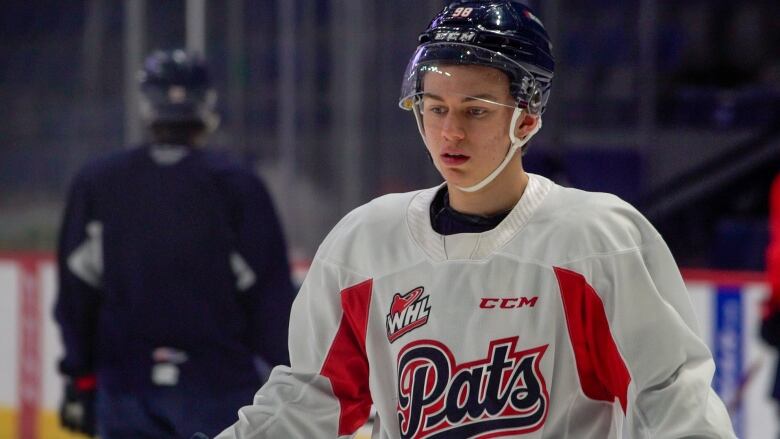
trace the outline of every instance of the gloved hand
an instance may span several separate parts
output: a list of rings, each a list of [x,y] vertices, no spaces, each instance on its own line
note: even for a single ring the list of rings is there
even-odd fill
[[[61,405],[59,414],[61,424],[65,429],[94,437],[96,432],[95,404],[96,380],[94,376],[88,376],[70,379],[66,379],[63,400]]]

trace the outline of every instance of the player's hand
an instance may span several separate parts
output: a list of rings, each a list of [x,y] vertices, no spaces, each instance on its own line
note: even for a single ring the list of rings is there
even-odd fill
[[[95,377],[82,377],[73,379],[66,379],[63,400],[59,411],[60,421],[64,428],[71,431],[84,434],[88,436],[95,436],[96,430],[95,405]]]

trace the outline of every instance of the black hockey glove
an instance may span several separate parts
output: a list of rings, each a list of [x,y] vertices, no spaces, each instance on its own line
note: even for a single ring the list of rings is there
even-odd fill
[[[66,379],[63,398],[59,414],[61,424],[65,429],[92,437],[94,437],[96,432],[95,403],[95,399],[96,381],[94,376],[89,376],[72,379]]]

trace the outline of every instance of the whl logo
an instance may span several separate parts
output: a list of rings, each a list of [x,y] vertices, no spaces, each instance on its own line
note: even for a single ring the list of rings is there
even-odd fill
[[[420,286],[403,295],[396,293],[393,297],[389,313],[386,319],[386,326],[388,339],[391,343],[400,337],[414,329],[422,326],[427,323],[430,311],[429,296],[423,296],[424,291],[424,287]]]

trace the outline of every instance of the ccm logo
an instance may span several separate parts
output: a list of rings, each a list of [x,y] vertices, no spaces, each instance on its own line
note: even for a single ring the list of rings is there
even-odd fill
[[[535,296],[534,297],[504,298],[482,298],[479,306],[483,309],[492,309],[494,308],[509,309],[527,307],[534,307],[539,297]]]

